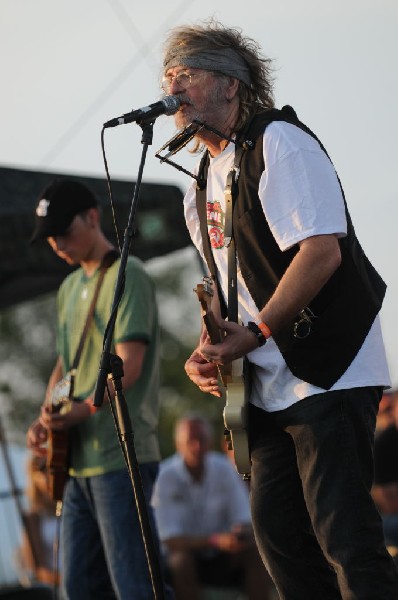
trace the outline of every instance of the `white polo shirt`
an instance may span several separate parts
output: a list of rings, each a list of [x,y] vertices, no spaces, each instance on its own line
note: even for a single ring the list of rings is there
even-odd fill
[[[193,480],[180,455],[176,454],[161,462],[159,474],[155,485],[151,503],[154,509],[160,540],[164,541],[175,536],[208,536],[212,534],[230,531],[233,526],[239,524],[249,524],[251,520],[248,489],[227,457],[221,453],[209,452],[205,458],[205,466],[202,480],[198,482]]]

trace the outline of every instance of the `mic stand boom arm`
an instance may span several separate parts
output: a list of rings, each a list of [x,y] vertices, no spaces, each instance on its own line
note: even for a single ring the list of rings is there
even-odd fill
[[[142,140],[143,147],[141,160],[124,238],[118,274],[116,282],[110,318],[105,331],[103,348],[94,397],[94,406],[98,407],[102,406],[108,375],[111,374],[115,391],[115,408],[110,404],[118,436],[132,484],[152,586],[155,600],[164,600],[164,585],[157,552],[154,544],[143,487],[134,445],[134,434],[126,401],[123,392],[121,380],[123,373],[123,362],[121,358],[110,353],[118,307],[124,291],[125,273],[129,251],[134,232],[134,221],[141,183],[143,170],[148,147],[152,143],[153,133],[153,121],[143,121],[139,123],[143,131]]]

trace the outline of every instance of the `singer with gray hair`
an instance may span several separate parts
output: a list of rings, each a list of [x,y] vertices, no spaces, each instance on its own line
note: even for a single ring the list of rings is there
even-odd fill
[[[175,27],[165,41],[162,87],[167,94],[178,97],[181,104],[173,119],[182,132],[195,121],[201,123],[194,136],[195,149],[205,149],[184,200],[185,217],[191,238],[206,263],[214,285],[212,309],[223,341],[212,344],[205,325],[197,346],[185,366],[186,374],[202,391],[220,397],[222,392],[218,377],[218,367],[243,358],[247,367],[244,372],[249,393],[247,405],[243,406],[241,426],[247,430],[251,464],[251,508],[256,540],[260,554],[283,600],[395,600],[398,596],[398,575],[385,546],[381,521],[370,494],[373,476],[373,445],[376,416],[382,390],[390,385],[379,315],[387,286],[370,263],[357,240],[339,179],[323,145],[309,128],[300,121],[292,107],[274,108],[271,60],[262,55],[259,45],[240,31],[212,20],[204,23]]]

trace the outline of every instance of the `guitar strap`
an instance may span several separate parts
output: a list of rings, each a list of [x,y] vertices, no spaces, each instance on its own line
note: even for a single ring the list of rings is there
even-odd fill
[[[68,432],[65,430],[61,431],[53,431],[49,437],[49,443],[47,457],[47,464],[48,486],[50,497],[57,501],[56,515],[60,517],[62,502],[63,492],[67,476],[67,457],[63,455],[68,452]],[[72,401],[74,393],[74,383],[78,365],[81,357],[86,337],[93,319],[96,304],[102,283],[107,269],[111,266],[118,256],[118,252],[114,248],[103,257],[100,265],[98,277],[92,300],[91,301],[85,323],[74,358],[71,368],[58,383],[69,387],[65,390],[64,398],[67,394],[69,400]],[[64,449],[65,453],[61,450]]]
[[[106,271],[113,263],[118,258],[119,254],[116,249],[112,249],[104,256],[101,262],[98,279],[96,285],[91,303],[88,312],[86,320],[79,342],[70,371],[70,387],[68,396],[71,401],[73,399],[74,387],[74,380],[82,353],[84,346],[85,340],[91,324],[94,315],[96,303],[98,298],[101,286],[103,282]]]
[[[236,250],[233,229],[233,213],[234,201],[237,191],[237,186],[240,170],[240,165],[244,150],[243,146],[236,146],[235,152],[234,163],[228,174],[224,193],[226,201],[225,226],[224,231],[224,244],[228,249],[228,289],[227,308],[229,321],[238,322],[238,306],[237,283],[237,271]]]
[[[238,183],[240,172],[240,168],[244,152],[253,147],[251,140],[246,140],[241,144],[237,138],[235,145],[234,161],[233,165],[228,173],[224,193],[225,200],[224,245],[228,250],[227,267],[227,304],[226,308],[223,297],[207,229],[206,190],[207,173],[209,163],[208,152],[204,155],[199,168],[199,175],[197,188],[196,203],[205,255],[212,278],[219,292],[221,310],[224,318],[227,316],[230,322],[238,322],[237,261],[233,222],[234,205],[238,192]],[[250,460],[248,454],[248,441],[246,432],[242,437],[242,423],[247,433],[247,415],[246,407],[242,408],[241,401],[236,404],[236,392],[227,403],[224,409],[225,436],[229,447],[232,447],[232,430],[235,437],[234,443],[238,443],[242,457],[247,453],[247,458],[241,458],[236,462],[238,471],[243,474],[245,479],[250,479]],[[245,391],[244,395],[247,400],[250,396],[251,379],[247,358],[243,359],[243,380]],[[231,379],[227,385],[231,386],[234,376],[232,363],[223,367],[223,381]],[[235,429],[234,424],[237,412],[240,414],[240,424]],[[247,133],[251,120],[240,138]]]
[[[207,229],[206,204],[206,191],[209,160],[209,152],[205,152],[199,165],[197,181],[196,206],[199,217],[200,230],[204,248],[205,256],[208,260],[208,266],[213,280],[217,286],[219,294],[221,309],[224,319],[227,315],[229,321],[238,322],[237,277],[236,254],[236,248],[233,231],[233,216],[234,202],[238,193],[238,183],[241,162],[245,151],[253,149],[255,144],[249,137],[250,129],[256,113],[252,113],[234,140],[217,133],[235,145],[234,163],[228,174],[224,193],[226,201],[224,232],[224,244],[228,249],[228,279],[227,306],[225,306],[215,263]]]

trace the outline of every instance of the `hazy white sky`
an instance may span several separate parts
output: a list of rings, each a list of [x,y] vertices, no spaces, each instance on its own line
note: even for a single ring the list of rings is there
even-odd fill
[[[113,117],[156,101],[161,94],[158,86],[161,64],[161,47],[166,31],[176,24],[193,22],[213,16],[231,26],[238,26],[260,43],[265,54],[274,59],[277,105],[292,104],[300,117],[323,141],[341,178],[358,236],[366,252],[389,285],[382,318],[389,362],[394,386],[398,386],[398,281],[396,275],[396,224],[398,212],[397,154],[398,125],[396,111],[398,92],[398,0],[292,0],[239,2],[235,0],[147,0],[143,3],[127,0],[0,0],[1,112],[0,165],[101,176],[104,172],[100,143],[101,124]],[[134,124],[107,131],[105,137],[106,151],[112,176],[134,179],[137,174],[141,148],[141,129]],[[161,117],[155,124],[153,145],[149,149],[143,181],[172,182],[185,189],[190,180],[167,165],[160,165],[153,153],[175,133],[172,118]]]

